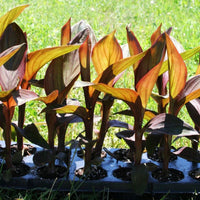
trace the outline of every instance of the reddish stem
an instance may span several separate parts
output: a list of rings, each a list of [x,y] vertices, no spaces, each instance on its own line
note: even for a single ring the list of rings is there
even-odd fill
[[[163,157],[163,172],[166,173],[167,173],[168,169],[169,162],[170,158],[170,152],[171,136],[166,134],[164,136],[164,142]]]
[[[93,135],[93,115],[94,111],[92,108],[89,112],[89,116],[90,116],[87,121],[84,122],[85,126],[86,136],[86,138],[89,142],[92,141]],[[92,148],[94,147],[90,144],[87,144],[85,148],[85,171],[87,171],[86,169],[90,167],[92,156],[91,157],[92,153]]]
[[[56,133],[56,120],[57,120],[56,116],[56,112],[52,112],[54,111],[50,112],[46,112],[46,121],[48,128],[48,141],[50,149],[52,149],[53,151],[54,147],[54,140]]]
[[[111,108],[113,104],[113,100],[110,99],[110,95],[108,95],[108,98],[104,98],[107,100],[103,101],[102,110],[103,114],[102,115],[102,119],[100,131],[97,142],[95,148],[94,152],[96,156],[100,156],[101,154],[103,144],[107,130],[109,114],[110,112],[110,108]]]
[[[19,106],[18,117],[18,126],[19,128],[23,128],[25,119],[25,110],[26,104],[22,104],[24,105]],[[18,150],[22,150],[23,148],[23,138],[21,134],[17,132],[17,142]]]
[[[4,132],[5,130],[5,140],[6,150],[6,154],[5,158],[7,169],[13,168],[12,167],[11,151],[11,110],[5,106],[3,107],[3,111],[5,118],[6,124],[5,128]]]
[[[58,151],[60,151],[64,152],[65,150],[65,137],[67,126],[68,125],[63,125],[65,126],[61,126],[59,129],[59,131],[57,135],[58,135]]]

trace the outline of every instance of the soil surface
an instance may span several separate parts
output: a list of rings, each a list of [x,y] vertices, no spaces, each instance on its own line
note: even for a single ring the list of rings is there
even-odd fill
[[[164,173],[162,169],[163,168],[159,168],[152,172],[152,177],[156,179],[160,182],[176,182],[181,180],[185,177],[184,176],[183,172],[180,171],[172,168],[169,168],[167,172]]]
[[[29,173],[30,167],[23,163],[17,163],[19,164],[14,164],[13,167],[10,172],[11,172],[11,177],[20,177],[25,175]],[[2,169],[2,173],[5,174],[8,172],[6,165],[7,164],[4,164]]]
[[[191,170],[189,173],[189,176],[192,177],[192,178],[197,180],[200,181],[200,168],[196,168],[198,169]]]
[[[84,151],[85,150],[81,149],[77,151],[77,155],[79,158],[83,158],[84,156]],[[99,157],[104,158],[105,158],[107,154],[105,153],[107,152],[103,151],[101,152],[101,156]],[[95,157],[94,153],[92,153],[92,159],[96,158]]]
[[[156,151],[151,155],[148,155],[148,158],[154,161],[161,162],[163,162],[163,159],[160,151],[158,147],[154,150]],[[173,161],[177,159],[177,155],[176,155],[171,152],[170,154],[170,158],[169,162]]]
[[[61,178],[65,176],[67,176],[68,172],[68,169],[66,167],[57,165],[55,166],[55,170],[52,172],[49,167],[50,166],[43,166],[37,169],[37,175],[41,177],[41,178],[50,179]]]
[[[131,181],[131,174],[132,168],[126,167],[121,167],[113,171],[113,176],[122,180],[127,181]]]
[[[129,161],[133,161],[133,157],[131,157],[130,150],[128,149],[119,149],[113,152],[114,156],[117,160],[125,162],[131,160]]]
[[[36,150],[36,147],[31,146],[33,145],[28,144],[24,144],[23,155],[24,156],[31,155],[35,154]],[[17,151],[18,153],[17,145],[18,144],[15,144],[11,145],[11,155],[14,155]],[[5,147],[0,147],[0,156],[3,157],[4,157],[5,153]]]
[[[84,173],[84,169],[82,168],[76,170],[75,173],[76,176],[82,179],[91,180],[97,180],[107,177],[107,171],[100,166],[98,166],[92,165],[90,169],[87,173]]]

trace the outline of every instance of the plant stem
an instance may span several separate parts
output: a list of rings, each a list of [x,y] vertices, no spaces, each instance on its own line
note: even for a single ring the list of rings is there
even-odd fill
[[[65,151],[65,137],[67,126],[68,125],[64,125],[60,127],[59,130],[58,135],[57,133],[58,137],[58,151],[63,152]]]
[[[84,171],[88,171],[86,170],[90,167],[92,156],[91,156],[92,154],[92,150],[93,146],[90,143],[91,140],[92,142],[93,134],[93,117],[94,109],[91,109],[89,112],[89,117],[87,122],[83,122],[85,123],[86,139],[87,139],[89,143],[87,145],[86,143],[85,152],[85,167]]]
[[[102,109],[102,120],[101,124],[100,133],[99,133],[97,142],[95,148],[94,152],[96,156],[100,156],[101,154],[103,144],[107,130],[109,114],[110,114],[110,108],[112,107],[113,103],[113,99],[109,98],[112,96],[108,95],[107,95],[103,98],[106,100],[103,100]]]
[[[18,126],[19,128],[23,128],[24,124],[25,116],[25,110],[26,104],[22,104],[24,105],[19,106],[18,117]],[[23,139],[22,135],[19,135],[21,134],[17,132],[17,144],[18,150],[22,150],[23,148]]]
[[[142,134],[139,132],[135,132],[135,145],[136,151],[134,155],[135,155],[134,158],[134,163],[137,167],[138,164],[139,166],[141,162],[142,152]]]
[[[134,157],[134,162],[136,166],[139,165],[140,165],[142,156],[142,134],[143,136],[142,127],[142,120],[139,118],[135,118],[135,123],[134,127],[135,135],[135,147],[136,151]],[[145,115],[141,114],[142,119],[143,117]],[[145,113],[142,111],[141,111],[141,113]]]
[[[168,169],[169,162],[170,156],[170,152],[171,136],[166,134],[164,136],[164,143],[163,158],[163,172],[166,173],[167,173]]]
[[[6,123],[5,128],[5,137],[6,153],[5,158],[7,169],[13,168],[12,167],[11,151],[11,110],[5,106],[3,107],[3,111],[5,118]]]
[[[57,119],[56,116],[56,112],[54,111],[50,111],[52,112],[46,112],[45,118],[46,116],[46,121],[48,128],[48,141],[50,149],[52,149],[53,151],[54,147],[54,140],[56,133],[56,123]]]

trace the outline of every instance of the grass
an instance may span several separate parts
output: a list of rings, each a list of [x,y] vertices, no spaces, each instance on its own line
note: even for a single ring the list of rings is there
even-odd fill
[[[71,21],[72,25],[83,19],[87,21],[93,29],[98,40],[116,29],[116,37],[121,45],[126,43],[126,33],[125,28],[127,24],[132,23],[132,29],[140,42],[143,49],[147,49],[150,45],[150,37],[161,22],[163,31],[172,26],[173,30],[171,35],[177,39],[183,46],[186,50],[200,45],[200,39],[199,35],[200,31],[199,20],[200,2],[196,0],[173,0],[169,1],[155,0],[150,1],[146,0],[141,1],[137,0],[72,0],[67,1],[65,0],[14,0],[0,0],[0,17],[10,9],[18,5],[26,4],[30,5],[20,16],[16,21],[27,34],[29,52],[50,46],[56,46],[60,44],[60,29],[67,21],[71,16]],[[44,123],[44,114],[37,115],[45,105],[34,102],[29,102],[27,106],[26,123],[38,121],[38,127],[45,137],[46,127]],[[124,142],[118,140],[113,133],[118,131],[111,128],[106,139],[106,146],[118,148],[127,146]],[[131,68],[124,74],[125,80],[118,83],[117,87],[124,87],[133,88],[134,81],[132,77],[132,70]],[[195,74],[198,63],[198,54],[187,62],[189,77]],[[73,124],[70,127],[70,132],[67,133],[67,141],[75,137],[78,133],[82,131],[83,127],[81,123],[77,132],[77,125]],[[127,106],[120,101],[116,101],[112,110],[112,113],[122,110]],[[187,110],[183,109],[180,113],[181,118],[192,124],[190,118],[185,114]],[[71,97],[79,98],[83,98],[81,90],[71,93]],[[43,77],[46,68],[44,68],[38,73],[38,77]],[[176,146],[181,146],[187,141],[179,140]],[[129,123],[133,123],[133,119],[121,118]],[[44,95],[43,91],[35,89],[39,95]],[[19,194],[18,198],[29,199],[25,193],[22,198]],[[153,107],[154,105],[151,100],[149,107]],[[112,116],[113,119],[119,116]],[[95,110],[98,114],[99,109]],[[93,79],[95,78],[95,74],[93,74]]]

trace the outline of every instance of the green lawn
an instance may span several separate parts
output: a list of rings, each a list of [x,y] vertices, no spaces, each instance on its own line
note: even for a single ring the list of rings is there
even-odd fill
[[[121,45],[126,43],[126,25],[130,23],[133,31],[140,42],[144,50],[150,47],[150,36],[161,23],[163,24],[162,29],[163,31],[172,26],[173,28],[171,35],[177,39],[183,46],[186,50],[200,45],[200,27],[199,25],[200,19],[199,15],[200,11],[200,1],[196,0],[172,0],[168,1],[158,0],[144,1],[136,0],[72,0],[14,0],[0,0],[0,17],[9,10],[18,5],[27,4],[31,5],[18,17],[16,21],[27,34],[29,52],[50,46],[58,46],[60,43],[60,28],[66,23],[70,17],[72,25],[83,19],[89,23],[93,29],[98,40],[116,29],[116,37]],[[44,115],[37,115],[45,105],[37,106],[40,104],[33,102],[29,102],[27,108],[27,123],[38,121],[40,123],[44,123]],[[124,147],[125,143],[118,140],[113,134],[111,129],[106,140],[107,146],[118,147]],[[195,73],[198,63],[198,55],[187,61],[188,71],[188,75],[191,76]],[[133,88],[134,79],[131,80],[132,74],[131,68],[126,74],[131,76],[124,81],[119,82],[117,86]],[[77,135],[82,129],[82,124],[77,132],[77,125],[72,125],[70,131],[67,135],[68,140]],[[118,100],[114,105],[112,112],[120,111],[127,106]],[[190,123],[192,122],[182,109],[180,117]],[[73,93],[73,90],[70,96],[77,98],[82,98],[81,91]],[[40,129],[45,135],[45,125],[38,125]],[[31,199],[26,193],[23,197],[19,194],[18,198]],[[38,77],[44,76],[44,68],[39,72]],[[39,95],[44,95],[42,91],[35,89]],[[150,107],[155,106],[150,101]],[[122,118],[126,121],[130,120],[126,118]],[[96,74],[92,74],[94,79]],[[29,108],[34,106],[34,110]],[[180,141],[181,146],[184,141]]]

